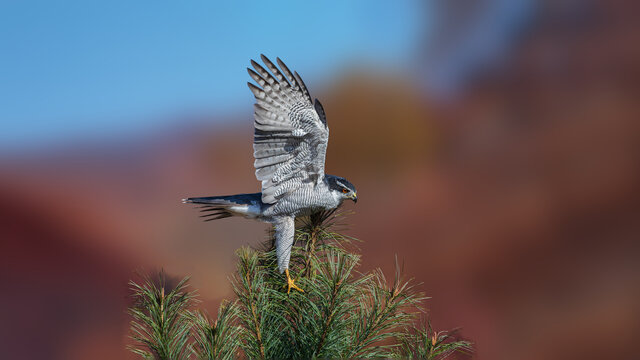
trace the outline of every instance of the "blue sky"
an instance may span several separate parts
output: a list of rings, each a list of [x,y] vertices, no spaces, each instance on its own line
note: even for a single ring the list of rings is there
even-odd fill
[[[279,2],[217,1],[50,1],[0,1],[0,151],[28,149],[107,135],[128,135],[163,127],[185,114],[218,114],[235,113],[244,109],[251,115],[251,96],[246,87],[248,61],[262,53],[274,57],[279,56],[317,86],[344,62],[365,59],[372,64],[402,66],[416,53],[416,46],[425,36],[426,9],[418,0],[402,2],[370,1]]]

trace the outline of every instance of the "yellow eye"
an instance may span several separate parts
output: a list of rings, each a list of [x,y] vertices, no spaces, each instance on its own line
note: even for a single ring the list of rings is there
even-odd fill
[[[346,194],[347,193],[350,191],[345,188],[344,189],[343,187],[342,192]]]

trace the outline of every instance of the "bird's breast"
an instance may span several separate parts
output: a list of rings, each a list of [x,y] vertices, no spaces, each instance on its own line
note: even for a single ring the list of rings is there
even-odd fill
[[[314,186],[308,186],[296,190],[279,199],[277,203],[272,206],[269,210],[269,215],[276,216],[305,216],[321,210],[333,209],[339,205],[331,194],[322,187]]]

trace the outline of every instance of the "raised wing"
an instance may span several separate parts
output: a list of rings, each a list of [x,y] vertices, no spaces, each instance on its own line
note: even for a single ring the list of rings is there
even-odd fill
[[[305,183],[317,183],[324,178],[324,166],[329,133],[323,108],[318,100],[312,101],[307,89],[297,72],[292,73],[278,57],[279,69],[265,56],[261,55],[262,60],[270,72],[253,60],[251,62],[254,69],[248,68],[249,74],[258,85],[248,84],[256,99],[254,107],[254,154],[257,179],[262,182],[262,202],[270,204],[275,203],[282,197]]]

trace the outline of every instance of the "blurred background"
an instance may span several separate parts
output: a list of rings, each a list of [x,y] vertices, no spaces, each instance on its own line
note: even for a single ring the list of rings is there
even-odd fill
[[[0,5],[0,347],[6,359],[97,359],[134,358],[127,350],[129,292],[127,283],[136,270],[151,271],[163,268],[174,277],[191,276],[205,307],[214,314],[219,301],[232,296],[228,280],[235,265],[234,250],[243,245],[259,245],[268,226],[238,218],[202,223],[196,211],[180,203],[183,197],[260,191],[252,165],[252,96],[246,86],[248,61],[261,53],[280,58],[302,75],[313,96],[322,99],[331,129],[326,172],[347,176],[358,188],[360,203],[344,205],[357,213],[350,217],[348,234],[362,240],[362,271],[380,267],[391,275],[397,253],[407,277],[414,277],[431,299],[428,304],[436,329],[462,328],[461,335],[477,343],[477,359],[637,359],[636,335],[640,330],[640,111],[640,23],[638,2],[617,0],[452,0],[381,2],[359,1],[282,4],[198,1],[187,2],[113,1],[100,4],[77,1],[2,1]]]

